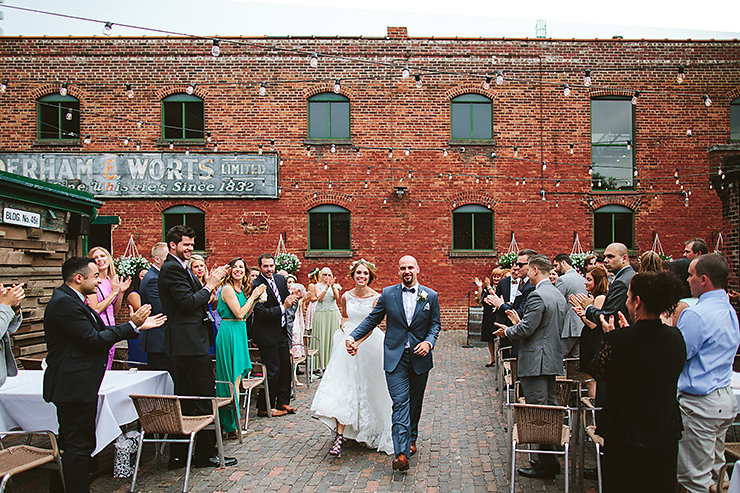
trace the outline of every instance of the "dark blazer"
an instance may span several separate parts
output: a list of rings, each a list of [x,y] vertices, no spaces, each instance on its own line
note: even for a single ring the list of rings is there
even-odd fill
[[[502,306],[497,309],[498,316],[502,318],[506,322],[499,322],[508,325],[512,325],[505,313],[506,310],[512,309],[517,312],[521,319],[523,315],[525,305],[530,294],[535,288],[527,278],[525,282],[519,284],[518,289],[521,294],[516,296],[513,304],[508,302],[511,286],[511,279],[509,278],[509,282],[502,286],[500,295],[506,300]],[[500,280],[499,285],[502,284]]]
[[[197,279],[181,265],[179,261],[169,253],[159,273],[158,282],[159,293],[162,311],[167,317],[167,321],[165,325],[165,345],[166,351],[171,357],[208,355],[210,347],[213,343],[213,324],[207,313],[207,306],[211,293],[201,285]]]
[[[281,326],[282,312],[279,301],[264,276],[261,273],[253,282],[253,289],[262,284],[266,285],[267,302],[262,303],[257,301],[253,311],[254,315],[254,319],[250,335],[258,346],[266,346],[275,345],[282,342],[289,342],[287,330]],[[278,274],[273,274],[272,278],[275,282],[279,293],[283,301],[288,297],[289,293],[286,281],[284,277]]]
[[[105,326],[99,315],[81,300],[73,289],[65,284],[55,290],[44,312],[44,329],[48,352],[46,359],[48,366],[44,374],[43,397],[48,402],[97,402],[98,393],[106,368],[110,348],[120,340],[137,337],[137,332],[129,322],[114,326]]]
[[[598,309],[592,305],[587,308],[586,313],[586,318],[600,327],[600,315],[604,315],[607,321],[611,315],[615,317],[615,322],[617,322],[617,312],[621,311],[629,322],[630,320],[629,312],[626,307],[627,292],[632,278],[635,274],[634,268],[628,265],[621,270],[612,282],[606,295],[602,308]]]
[[[158,284],[159,270],[155,266],[151,266],[141,282],[139,290],[142,305],[147,304],[151,305],[151,315],[162,313],[162,309],[159,294],[159,288]],[[162,353],[166,352],[165,347],[165,327],[161,326],[141,332],[139,339],[143,350],[147,352],[151,352]]]

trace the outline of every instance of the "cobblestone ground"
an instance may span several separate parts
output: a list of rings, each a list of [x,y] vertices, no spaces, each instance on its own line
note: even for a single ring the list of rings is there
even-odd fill
[[[254,492],[397,491],[453,492],[509,491],[509,476],[506,471],[507,444],[506,419],[498,410],[493,369],[484,367],[488,354],[486,348],[463,348],[466,338],[465,331],[446,331],[441,333],[434,355],[435,366],[430,374],[420,426],[419,452],[411,459],[411,469],[404,473],[391,471],[391,457],[366,448],[350,441],[345,442],[341,458],[333,459],[327,455],[333,437],[328,428],[311,418],[308,410],[318,382],[314,381],[310,388],[300,387],[292,404],[298,408],[297,414],[276,418],[256,418],[254,407],[250,414],[249,433],[241,447],[236,441],[226,441],[226,454],[238,458],[238,466],[229,468],[193,469],[190,478],[190,492]],[[182,490],[184,470],[167,471],[166,460],[156,465],[152,451],[145,450],[136,490],[144,492],[176,492]],[[561,473],[556,480],[533,480],[517,477],[516,492],[549,492],[564,491],[564,477]],[[95,479],[91,487],[93,493],[125,492],[130,488],[130,480],[114,479],[106,472]],[[45,486],[39,477],[19,478],[15,491],[41,491],[36,487]],[[104,456],[101,467],[111,470]],[[525,464],[526,456],[517,460]]]

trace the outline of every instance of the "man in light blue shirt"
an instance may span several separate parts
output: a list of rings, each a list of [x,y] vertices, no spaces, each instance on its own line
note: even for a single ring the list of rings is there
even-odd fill
[[[677,475],[679,483],[690,493],[706,493],[712,484],[718,481],[720,468],[724,465],[724,450],[725,434],[737,414],[737,402],[731,388],[732,366],[740,341],[740,331],[736,312],[730,304],[724,288],[727,284],[728,265],[722,256],[715,254],[697,256],[690,264],[688,280],[692,296],[700,298],[696,305],[683,311],[678,322],[678,327],[684,338],[687,350],[687,360],[678,382],[679,402],[684,428],[683,436],[679,443]]]

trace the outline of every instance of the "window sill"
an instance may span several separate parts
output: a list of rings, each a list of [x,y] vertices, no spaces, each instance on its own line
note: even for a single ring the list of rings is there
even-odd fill
[[[332,144],[345,145],[352,145],[352,138],[309,138],[304,139],[304,145],[328,145]]]
[[[740,142],[731,140],[728,144],[719,144],[713,145],[709,147],[708,152],[725,151],[740,151]]]
[[[39,139],[33,141],[32,144],[34,146],[81,146],[81,139]]]
[[[448,145],[455,146],[465,145],[476,146],[495,146],[496,144],[495,139],[456,139],[450,138],[448,141]]]
[[[454,250],[449,253],[449,258],[491,258],[498,256],[494,250]]]
[[[305,258],[352,258],[352,252],[348,250],[338,250],[334,251],[320,250],[316,250],[314,251],[307,251],[304,255]]]
[[[203,146],[207,145],[206,139],[157,139],[157,146],[167,146],[171,143],[178,146],[182,145]]]

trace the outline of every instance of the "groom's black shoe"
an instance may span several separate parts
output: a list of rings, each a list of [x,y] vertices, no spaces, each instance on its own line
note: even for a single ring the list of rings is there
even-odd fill
[[[402,453],[397,455],[393,461],[392,466],[393,470],[404,471],[409,469],[409,463],[408,458]]]
[[[414,456],[417,451],[416,441],[411,441],[410,444],[410,456]]]

